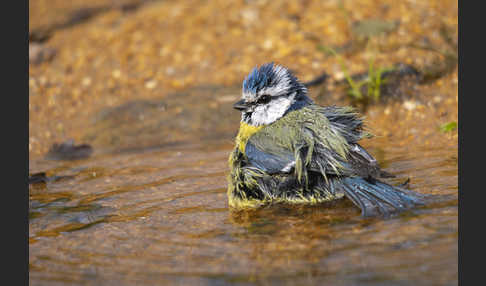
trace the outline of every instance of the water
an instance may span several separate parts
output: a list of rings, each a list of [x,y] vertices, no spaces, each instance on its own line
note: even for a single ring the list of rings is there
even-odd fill
[[[386,170],[399,176],[391,182],[399,183],[410,177],[410,188],[421,193],[451,195],[452,199],[437,202],[387,219],[376,218],[362,219],[358,208],[347,200],[312,206],[275,205],[251,211],[235,211],[228,209],[226,194],[227,161],[238,120],[237,113],[220,123],[219,136],[209,139],[206,130],[199,125],[197,118],[208,120],[205,116],[221,116],[216,110],[231,111],[229,100],[213,111],[189,112],[176,127],[185,128],[184,119],[192,122],[186,126],[193,133],[181,132],[181,137],[170,138],[176,143],[169,144],[164,131],[174,127],[161,125],[166,115],[161,114],[144,124],[125,122],[117,130],[116,117],[110,118],[110,133],[103,133],[102,140],[93,135],[105,118],[94,121],[86,136],[96,143],[94,155],[88,159],[67,162],[30,159],[30,173],[45,171],[48,176],[73,176],[45,184],[38,184],[30,186],[29,233],[29,277],[31,285],[318,285],[457,285],[458,273],[457,145],[428,144],[423,140],[414,140],[415,144],[404,144],[404,136],[393,138],[380,137],[363,143]],[[135,130],[141,134],[141,142],[125,134]],[[161,108],[156,103],[147,107]],[[425,122],[414,122],[418,127]],[[123,140],[111,140],[116,136]]]

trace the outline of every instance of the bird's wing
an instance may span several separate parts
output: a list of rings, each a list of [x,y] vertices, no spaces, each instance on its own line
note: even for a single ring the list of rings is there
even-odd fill
[[[260,169],[269,174],[284,173],[289,173],[295,165],[295,160],[294,153],[289,149],[272,145],[268,145],[261,141],[267,141],[265,137],[259,136],[254,136],[246,143],[245,154],[248,160],[251,165]],[[273,144],[273,142],[268,142],[269,144]],[[269,146],[267,148],[261,146]]]
[[[351,175],[365,177],[382,177],[388,174],[380,170],[376,160],[363,148],[355,142],[365,136],[362,132],[362,122],[352,108],[330,107],[324,108],[316,106],[314,110],[306,109],[301,112],[297,111],[290,113],[276,124],[267,127],[250,137],[246,145],[245,154],[250,164],[270,174],[295,172],[299,177],[309,170],[320,173],[324,176],[331,175]]]
[[[363,132],[363,118],[361,118],[358,112],[354,108],[347,106],[342,107],[334,106],[329,106],[323,107],[315,105],[313,107],[315,111],[325,116],[328,120],[333,129],[337,130],[339,134],[345,138],[348,143],[355,143],[365,137],[368,137],[370,134],[366,132]]]
[[[346,139],[329,126],[329,121],[321,114],[308,109],[292,112],[272,125],[266,127],[249,138],[245,150],[245,154],[250,164],[270,174],[281,173],[289,173],[293,170],[300,177],[309,170],[315,171],[325,174],[346,174],[347,164],[345,155],[349,147],[346,142]]]
[[[317,107],[318,111],[328,119],[332,128],[337,130],[345,138],[349,145],[348,160],[350,167],[354,170],[355,174],[362,177],[387,178],[393,177],[395,176],[382,170],[381,170],[376,159],[371,155],[361,146],[357,142],[363,138],[367,138],[371,137],[371,134],[363,131],[363,121],[355,109],[351,107],[345,107],[330,106],[326,107]]]

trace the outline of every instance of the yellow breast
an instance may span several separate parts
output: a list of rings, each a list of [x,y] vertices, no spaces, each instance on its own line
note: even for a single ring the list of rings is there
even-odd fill
[[[240,152],[244,153],[245,151],[245,147],[248,140],[252,135],[260,130],[264,126],[255,126],[249,125],[243,122],[241,122],[239,132],[236,138],[236,145],[239,148]]]

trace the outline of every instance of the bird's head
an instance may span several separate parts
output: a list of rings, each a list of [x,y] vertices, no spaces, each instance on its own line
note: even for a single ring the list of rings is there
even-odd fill
[[[286,68],[272,63],[268,63],[259,67],[255,67],[245,79],[243,83],[241,100],[234,104],[234,108],[242,112],[242,121],[253,126],[258,126],[272,123],[285,115],[288,111],[300,108],[313,102],[306,96],[307,92],[306,87]]]

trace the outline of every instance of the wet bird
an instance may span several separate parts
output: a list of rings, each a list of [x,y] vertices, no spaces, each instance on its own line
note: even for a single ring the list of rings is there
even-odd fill
[[[354,108],[332,106],[322,107],[314,103],[307,95],[307,89],[287,68],[272,63],[268,63],[253,69],[243,82],[241,99],[233,107],[241,112],[241,120],[235,147],[229,158],[230,173],[228,177],[228,188],[227,192],[230,208],[252,208],[275,202],[298,203],[317,203],[330,201],[346,197],[360,208],[363,216],[380,215],[388,215],[395,212],[408,209],[423,203],[424,195],[386,183],[381,179],[394,176],[380,169],[377,160],[361,146],[358,141],[371,135],[363,130],[363,120]]]

